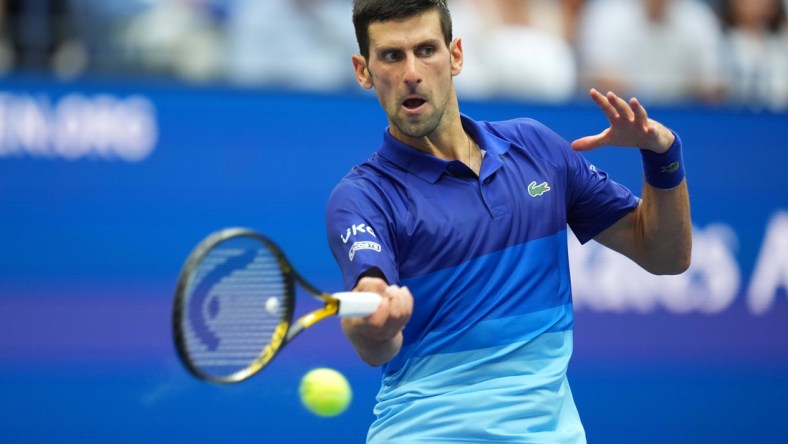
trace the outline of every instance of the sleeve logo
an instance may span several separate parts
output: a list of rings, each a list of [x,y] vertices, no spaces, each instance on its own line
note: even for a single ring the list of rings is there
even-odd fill
[[[358,242],[354,242],[351,246],[349,253],[349,258],[352,262],[354,258],[357,251],[364,250],[372,250],[377,252],[381,252],[381,245],[375,242],[367,241],[362,241]]]
[[[348,228],[345,234],[340,236],[344,244],[347,244],[351,237],[353,237],[361,233],[366,233],[371,235],[372,237],[377,238],[376,234],[374,233],[373,229],[365,224],[359,224],[357,225],[352,225],[352,227]]]

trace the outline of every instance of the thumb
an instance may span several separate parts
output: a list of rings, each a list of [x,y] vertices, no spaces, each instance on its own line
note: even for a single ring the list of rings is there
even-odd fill
[[[598,148],[600,145],[596,142],[595,137],[597,136],[588,136],[576,140],[571,143],[572,149],[576,151],[589,151]]]
[[[605,145],[606,141],[606,137],[608,133],[608,129],[596,135],[593,135],[584,137],[577,139],[571,143],[572,149],[576,151],[588,151],[593,150]]]

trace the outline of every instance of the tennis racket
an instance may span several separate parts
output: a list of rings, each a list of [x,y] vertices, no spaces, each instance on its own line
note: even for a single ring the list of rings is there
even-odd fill
[[[227,228],[211,234],[201,241],[189,255],[178,277],[173,308],[173,332],[178,355],[189,371],[200,379],[217,383],[233,383],[246,380],[260,371],[291,341],[302,332],[317,322],[332,316],[366,316],[375,312],[382,298],[377,294],[365,292],[345,292],[330,294],[319,291],[299,275],[276,244],[261,234],[245,228]],[[293,321],[297,285],[324,303],[323,307],[308,313]]]

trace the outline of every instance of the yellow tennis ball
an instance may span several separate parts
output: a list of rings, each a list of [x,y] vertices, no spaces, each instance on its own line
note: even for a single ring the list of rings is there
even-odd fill
[[[329,368],[316,368],[305,374],[300,383],[299,390],[301,401],[308,410],[317,415],[325,417],[331,417],[336,416],[344,412],[350,404],[352,397],[352,391],[349,383],[345,377],[337,371]]]

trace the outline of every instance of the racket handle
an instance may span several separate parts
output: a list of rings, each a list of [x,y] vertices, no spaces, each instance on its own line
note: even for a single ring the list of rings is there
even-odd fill
[[[337,315],[341,317],[362,317],[367,316],[375,312],[380,304],[382,298],[379,294],[371,292],[339,292],[331,295],[340,301],[339,308]]]

